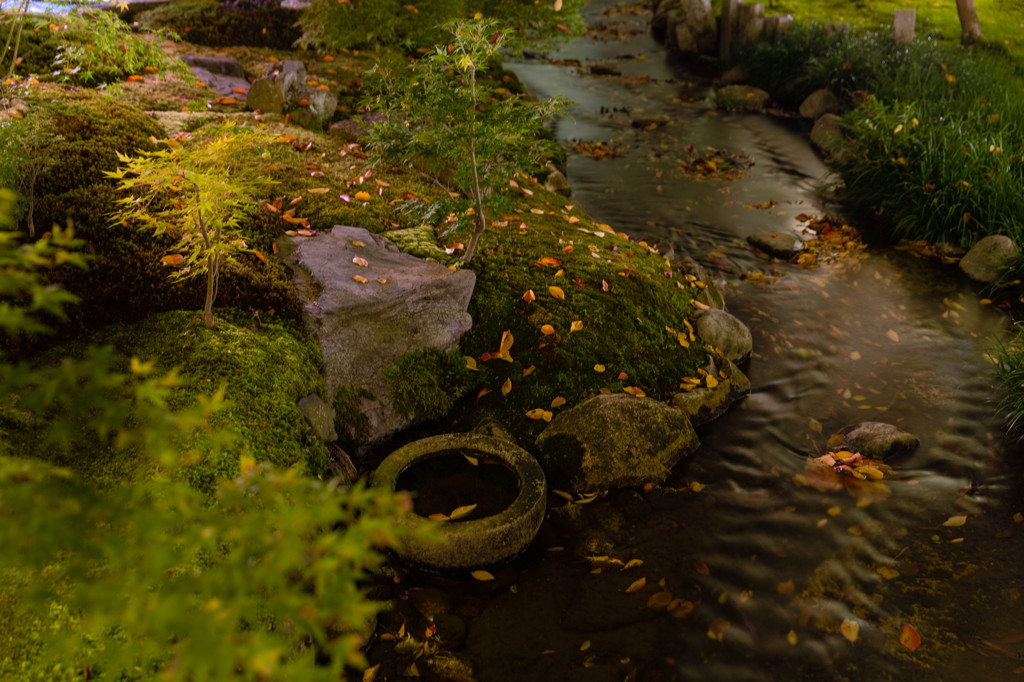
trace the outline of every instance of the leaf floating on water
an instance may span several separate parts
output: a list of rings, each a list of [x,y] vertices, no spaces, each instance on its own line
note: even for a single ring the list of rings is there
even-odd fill
[[[795,592],[795,582],[791,579],[784,582],[778,583],[776,587],[777,593],[785,595],[786,594],[791,594]]]
[[[914,651],[922,644],[922,638],[915,628],[909,624],[902,624],[899,637],[901,644],[912,651]]]
[[[859,623],[853,619],[845,618],[840,627],[840,631],[844,638],[853,643],[857,641],[859,634]]]
[[[590,640],[585,640],[581,645],[579,650],[581,651],[585,651],[589,649],[591,645],[591,644]]]
[[[694,608],[694,604],[688,600],[680,599],[675,599],[667,605],[666,609],[674,618],[684,618],[692,612]]]
[[[642,566],[644,562],[640,559],[635,558],[630,560],[625,564],[623,566],[622,570],[625,570]]]
[[[654,593],[650,596],[647,602],[647,607],[659,609],[667,607],[673,600],[672,592],[664,591]]]
[[[465,505],[458,507],[452,511],[449,517],[452,521],[463,517],[471,513],[477,506],[477,504],[472,504],[470,505]]]
[[[440,521],[446,521],[450,520],[450,517],[444,514],[440,513],[429,514],[427,518],[431,520]]]
[[[485,570],[476,570],[471,573],[471,576],[475,579],[479,581],[490,581],[494,580],[494,575]]]
[[[790,630],[787,634],[786,638],[788,643],[794,646],[798,643],[798,637],[794,630]]]
[[[637,592],[645,587],[646,583],[646,577],[641,577],[631,583],[625,590],[626,593],[633,593]]]
[[[899,343],[900,339],[899,335],[895,330],[889,329],[886,333],[887,338],[888,338],[894,342]]]
[[[849,356],[851,360],[860,360],[862,356],[859,352],[855,351],[852,351]]]
[[[723,637],[726,630],[730,627],[730,623],[726,620],[721,618],[716,618],[711,623],[708,630],[708,637],[720,642],[723,641]]]
[[[473,466],[478,466],[479,462],[478,458],[468,455],[464,454],[465,459]]]
[[[550,491],[556,495],[563,498],[572,503],[574,500],[573,496],[569,493],[561,490],[554,489]]]
[[[899,571],[893,568],[886,566],[881,567],[876,570],[883,578],[888,579],[893,579],[899,577],[900,575]]]
[[[694,570],[698,573],[704,575],[709,575],[710,571],[706,563],[699,561],[694,561],[693,564]]]
[[[967,519],[967,515],[954,515],[947,519],[942,525],[946,527],[959,527],[965,525]]]

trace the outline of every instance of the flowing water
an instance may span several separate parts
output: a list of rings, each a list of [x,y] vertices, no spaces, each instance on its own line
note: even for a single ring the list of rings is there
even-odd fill
[[[1024,527],[1020,451],[995,413],[998,393],[986,345],[1009,330],[1009,316],[980,301],[984,295],[949,266],[889,247],[872,247],[811,269],[757,255],[745,239],[759,229],[798,233],[802,215],[842,214],[831,189],[835,181],[792,119],[718,113],[705,104],[697,81],[648,37],[647,15],[604,0],[590,3],[588,20],[596,30],[551,55],[510,65],[537,96],[565,95],[577,104],[553,128],[557,138],[606,143],[618,152],[613,159],[572,154],[568,171],[574,202],[600,221],[633,235],[662,237],[706,266],[726,295],[727,307],[754,332],[754,355],[746,368],[754,390],[721,419],[698,430],[703,445],[679,465],[666,485],[647,491],[615,491],[589,504],[554,508],[529,552],[486,584],[436,578],[413,585],[446,591],[469,630],[458,651],[476,662],[478,680],[1024,680]],[[805,474],[809,458],[825,453],[828,435],[859,421],[888,421],[920,437],[920,449],[893,461],[881,485],[820,490]],[[754,164],[736,179],[686,177],[680,164],[691,157],[688,145],[742,154]],[[666,126],[641,130],[630,126],[632,117],[669,115]],[[588,76],[587,65],[600,62],[618,65],[622,76]],[[915,651],[900,643],[905,624],[914,628],[923,641]]]

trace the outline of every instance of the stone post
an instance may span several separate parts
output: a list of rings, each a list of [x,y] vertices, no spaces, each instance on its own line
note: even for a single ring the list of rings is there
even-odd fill
[[[719,44],[719,54],[720,58],[724,59],[729,57],[733,34],[734,18],[737,13],[737,6],[740,0],[722,0],[722,9],[720,25]]]
[[[737,34],[737,43],[743,44],[757,40],[763,32],[764,28],[764,5],[761,3],[753,3],[749,4],[740,4],[738,14],[739,22],[739,28]]]
[[[893,41],[896,46],[903,47],[910,45],[913,41],[915,29],[916,13],[916,9],[894,10],[893,33]]]

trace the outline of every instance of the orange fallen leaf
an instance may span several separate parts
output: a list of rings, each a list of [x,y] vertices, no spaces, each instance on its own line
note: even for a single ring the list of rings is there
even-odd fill
[[[355,199],[361,201],[369,201],[373,198],[370,194],[364,191],[358,191],[354,196]]]
[[[499,352],[491,357],[495,359],[502,359],[511,362],[513,361],[509,351],[514,342],[514,338],[509,329],[503,332]]]
[[[859,623],[856,621],[845,617],[840,626],[840,631],[843,637],[852,643],[857,641],[859,634]]]
[[[181,264],[184,260],[184,256],[181,254],[171,254],[161,258],[161,262],[165,265],[170,266],[176,266]]]
[[[501,388],[502,395],[507,396],[511,392],[512,388],[512,383],[510,378],[506,378],[506,379]]]
[[[549,292],[552,297],[556,299],[563,300],[565,299],[565,295],[563,290],[559,287],[555,286],[549,286]]]
[[[559,396],[552,400],[550,407],[553,409],[562,406],[567,402],[563,397]]]
[[[647,607],[659,609],[667,607],[673,600],[672,592],[664,591],[654,593],[650,596],[647,602]]]
[[[355,275],[351,278],[358,283],[363,284],[368,283],[368,279],[359,275]]]
[[[623,388],[623,391],[627,393],[636,397],[643,397],[647,395],[641,388],[634,386],[628,386]]]
[[[259,251],[254,249],[253,248],[252,253],[255,255],[262,261],[266,264],[269,264],[267,257]]]
[[[360,257],[356,256],[352,258],[352,262],[358,266],[363,267],[367,267],[369,262]]]
[[[559,267],[559,263],[556,259],[549,257],[543,257],[536,262],[543,267]]]
[[[484,396],[492,392],[491,389],[487,388],[483,388],[478,392],[477,396],[477,400],[478,400]]]
[[[583,324],[581,320],[576,320],[571,323],[570,328],[570,332],[575,332],[583,330]]]
[[[479,371],[476,361],[473,357],[465,356],[466,363],[466,367],[470,370],[475,371]]]
[[[151,73],[155,73],[159,71],[160,70],[156,67],[152,66],[146,66],[145,65],[144,70]]]
[[[308,106],[311,102],[307,99],[303,98],[298,101],[297,105],[300,106]]]
[[[535,370],[536,369],[534,365],[532,365],[522,370],[522,374],[523,378],[530,376]]]
[[[541,333],[545,335],[551,335],[555,333],[555,330],[553,326],[549,324],[545,324],[540,328]]]
[[[142,76],[138,75],[131,75],[127,77],[127,82],[139,82],[144,80]]]
[[[922,644],[922,638],[915,628],[909,624],[903,624],[901,627],[899,638],[901,644],[912,651],[914,651]]]
[[[537,299],[532,289],[524,293],[523,296],[524,302],[531,303]]]

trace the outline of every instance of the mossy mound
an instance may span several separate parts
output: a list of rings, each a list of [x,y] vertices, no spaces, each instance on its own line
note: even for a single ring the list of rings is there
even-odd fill
[[[673,271],[664,258],[606,226],[597,225],[561,197],[533,185],[532,194],[517,201],[517,211],[495,220],[482,237],[478,252],[470,266],[478,276],[470,311],[475,324],[459,345],[477,368],[478,395],[466,408],[469,413],[490,412],[511,426],[516,437],[532,440],[557,412],[599,393],[624,391],[666,401],[678,390],[683,377],[698,377],[697,369],[707,367],[708,351],[689,341],[688,319],[696,312],[692,300],[698,290],[679,271]],[[508,332],[513,340],[506,355],[501,354],[504,333]]]
[[[235,447],[225,455],[211,455],[203,433],[196,433],[181,444],[183,451],[194,449],[203,454],[181,469],[194,487],[209,492],[221,478],[237,475],[239,454],[246,452],[281,467],[299,466],[312,475],[327,474],[327,450],[296,405],[297,400],[310,393],[324,391],[319,369],[321,360],[318,348],[291,322],[268,320],[231,310],[219,312],[215,330],[203,327],[201,313],[176,311],[152,315],[138,324],[109,326],[90,336],[50,351],[42,358],[41,363],[59,362],[63,356],[79,356],[88,345],[110,345],[121,355],[154,362],[154,371],[162,375],[177,367],[179,380],[168,406],[172,410],[194,406],[201,397],[210,395],[224,385],[227,407],[214,416],[212,426],[219,431],[229,431],[239,434]],[[72,469],[101,486],[144,480],[156,474],[156,463],[136,460],[132,455],[98,447],[82,447],[67,455],[40,456],[51,463]],[[25,442],[25,425],[0,423]]]
[[[140,25],[151,30],[170,30],[193,44],[216,47],[239,45],[280,49],[290,49],[302,34],[295,25],[299,14],[295,11],[273,6],[269,3],[257,2],[220,3],[215,0],[185,0],[166,4],[139,14],[136,19]]]

